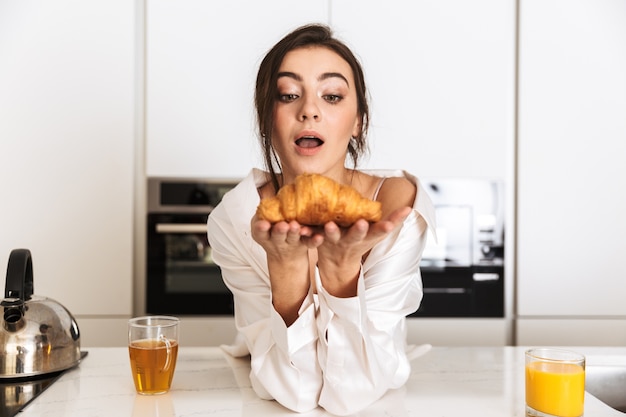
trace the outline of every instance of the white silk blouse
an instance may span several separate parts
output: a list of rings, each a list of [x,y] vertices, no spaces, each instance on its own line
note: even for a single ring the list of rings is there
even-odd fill
[[[224,282],[234,295],[235,319],[238,335],[233,345],[221,347],[233,356],[251,355],[251,385],[259,396],[266,399],[274,399],[289,409],[299,412],[309,411],[319,406],[336,415],[345,415],[357,412],[377,400],[389,389],[401,387],[408,379],[410,367],[406,352],[406,316],[417,310],[423,296],[419,264],[426,242],[428,228],[434,231],[434,209],[430,199],[417,178],[403,171],[374,170],[366,173],[382,177],[405,176],[418,187],[412,213],[406,218],[403,225],[373,248],[361,267],[357,295],[350,298],[337,298],[325,291],[316,270],[316,294],[310,293],[300,307],[298,319],[288,328],[272,304],[267,262],[265,250],[252,239],[250,223],[260,199],[257,189],[268,181],[268,173],[254,168],[245,179],[223,197],[222,201],[211,213],[208,220],[208,236],[214,261],[221,269]]]

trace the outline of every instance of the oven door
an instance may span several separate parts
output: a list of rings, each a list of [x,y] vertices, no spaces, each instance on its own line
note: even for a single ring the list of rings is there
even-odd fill
[[[223,282],[219,267],[212,261],[210,248],[207,237],[206,225],[208,214],[181,214],[154,213],[148,214],[147,231],[147,241],[146,308],[148,314],[199,315],[233,315],[233,296]]]
[[[504,317],[504,268],[500,265],[476,265],[468,266],[421,267],[421,271],[423,287],[423,298],[419,308],[411,317],[453,317],[457,318],[470,317],[477,318],[482,317],[487,318]]]

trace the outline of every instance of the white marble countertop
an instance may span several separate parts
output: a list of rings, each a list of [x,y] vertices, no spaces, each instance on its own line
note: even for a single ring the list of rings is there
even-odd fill
[[[248,373],[250,368],[248,359],[233,359],[215,347],[181,347],[172,389],[169,393],[158,396],[142,396],[135,393],[130,372],[127,348],[88,348],[88,355],[77,368],[70,370],[25,408],[18,416],[78,416],[83,417],[114,416],[160,416],[231,416],[244,417],[285,416],[321,417],[330,415],[321,409],[305,414],[292,413],[275,402],[259,399],[251,388]],[[524,416],[524,348],[520,347],[435,347],[425,354],[412,360],[412,374],[405,387],[388,392],[381,400],[356,415],[362,417],[454,416],[483,417]],[[585,399],[585,416],[625,416],[587,393]],[[588,364],[592,364],[592,359],[614,354],[626,359],[626,348],[573,348],[588,356]]]

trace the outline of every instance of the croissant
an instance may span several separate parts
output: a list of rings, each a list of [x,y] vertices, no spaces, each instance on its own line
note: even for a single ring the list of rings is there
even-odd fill
[[[361,196],[358,191],[349,186],[340,184],[327,177],[316,174],[301,174],[296,178],[295,183],[286,185],[280,189],[275,197],[262,199],[257,208],[257,214],[260,219],[264,219],[272,223],[296,220],[299,224],[312,225],[322,225],[331,221],[342,227],[349,227],[359,219],[364,219],[370,222],[376,222],[380,220],[382,215],[380,202],[370,200]]]

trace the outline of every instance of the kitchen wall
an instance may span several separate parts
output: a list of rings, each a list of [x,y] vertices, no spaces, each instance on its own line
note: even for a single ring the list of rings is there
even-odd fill
[[[626,97],[626,3],[622,0],[580,0],[372,1],[328,1],[311,8],[310,2],[237,0],[229,2],[142,0],[100,0],[87,3],[74,0],[0,0],[0,151],[0,265],[5,265],[11,248],[30,247],[34,255],[35,292],[60,300],[77,316],[86,345],[124,344],[126,318],[141,312],[142,271],[146,176],[241,176],[258,163],[251,105],[252,77],[262,53],[286,31],[308,20],[327,21],[355,48],[365,65],[373,99],[372,157],[366,164],[375,167],[400,166],[423,176],[502,178],[506,180],[509,204],[507,307],[511,328],[480,322],[487,336],[453,338],[459,323],[420,321],[413,338],[451,344],[468,342],[538,344],[626,344],[626,322],[623,253],[626,203],[619,190],[625,189]],[[205,324],[194,321],[189,325],[195,332]]]

